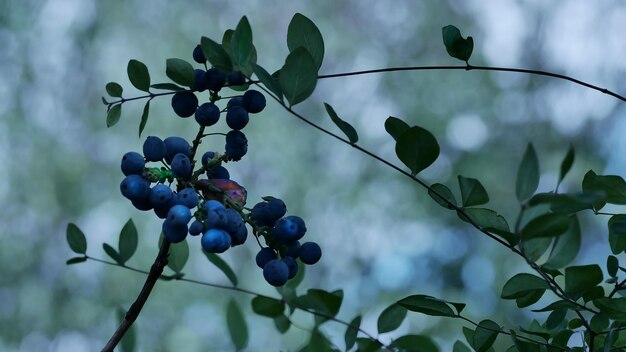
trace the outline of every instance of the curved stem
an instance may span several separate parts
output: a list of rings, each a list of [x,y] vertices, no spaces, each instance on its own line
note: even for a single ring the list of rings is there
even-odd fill
[[[138,317],[154,286],[156,282],[160,277],[168,261],[168,254],[171,243],[168,240],[164,239],[162,243],[158,254],[149,272],[143,287],[135,301],[128,310],[119,326],[102,350],[104,352],[112,352],[127,331]]]

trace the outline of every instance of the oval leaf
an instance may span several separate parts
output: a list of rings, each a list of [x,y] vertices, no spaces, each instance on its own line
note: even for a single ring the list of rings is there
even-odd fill
[[[121,103],[111,107],[108,111],[106,121],[107,127],[111,127],[118,123],[120,119],[121,115]]]
[[[612,255],[607,256],[607,270],[608,274],[612,277],[616,277],[619,266],[619,263],[618,258]]]
[[[340,118],[329,104],[324,103],[325,108],[332,121],[334,122],[349,139],[350,143],[355,144],[358,140],[358,136],[356,131],[351,125]]]
[[[262,84],[273,93],[275,94],[278,99],[282,101],[283,93],[281,88],[279,82],[262,67],[256,64],[253,65],[253,70],[255,74]]]
[[[130,259],[135,252],[137,247],[138,241],[138,237],[137,230],[132,219],[129,219],[121,231],[119,237],[119,242],[118,246],[119,254],[119,260],[123,263]]]
[[[106,243],[103,243],[103,249],[108,256],[114,260],[119,264],[121,264],[121,261],[118,253],[113,247]]]
[[[483,352],[488,350],[494,343],[501,328],[498,324],[491,320],[483,320],[475,330],[473,336],[473,346],[477,352]]]
[[[176,83],[184,86],[191,87],[193,84],[195,77],[194,70],[191,64],[181,59],[174,58],[166,59],[166,75]]]
[[[602,282],[603,278],[603,274],[601,268],[596,264],[591,265],[573,266],[565,268],[565,292],[574,295],[581,295],[585,292],[593,288]]]
[[[145,91],[149,91],[150,85],[150,77],[149,72],[145,64],[137,60],[131,59],[128,64],[127,69],[128,76],[131,83],[134,87],[140,90]]]
[[[167,264],[175,273],[180,273],[184,267],[188,259],[189,255],[189,248],[188,244],[186,240],[178,243],[172,243],[169,251],[168,264]]]
[[[456,315],[450,306],[446,302],[430,296],[422,295],[411,295],[397,302],[401,306],[409,310],[410,311],[417,312],[432,316],[444,316],[453,317]]]
[[[611,217],[608,222],[609,242],[611,248],[612,254],[618,254],[626,249],[626,214],[619,214]]]
[[[150,104],[150,100],[148,100],[145,105],[143,111],[139,127],[139,137],[141,137],[141,135],[146,126],[149,115]]]
[[[458,177],[459,186],[461,191],[463,204],[464,207],[484,204],[489,201],[489,197],[485,189],[482,185],[477,179],[471,178],[467,178],[460,175]]]
[[[421,335],[406,335],[398,338],[393,341],[389,346],[397,348],[401,351],[412,352],[438,352],[439,348],[435,342],[430,337]]]
[[[252,70],[253,44],[252,31],[248,20],[246,16],[243,16],[240,20],[234,32],[230,41],[230,50],[232,61],[236,69],[238,69],[245,73],[250,73]]]
[[[519,166],[516,181],[516,194],[517,198],[520,202],[524,202],[532,196],[538,187],[539,181],[539,167],[537,155],[532,144],[528,144],[526,151]]]
[[[216,254],[207,252],[208,251],[203,250],[203,252],[209,261],[215,265],[215,266],[222,271],[234,286],[238,286],[238,281],[237,277],[235,273],[228,264],[227,262],[226,262]]]
[[[83,262],[84,262],[88,259],[85,257],[74,257],[66,261],[66,265],[71,265]]]
[[[434,183],[430,188],[428,192],[429,196],[435,200],[438,204],[445,208],[449,209],[453,209],[455,208],[448,203],[450,203],[456,207],[456,200],[453,194],[450,189],[446,186],[439,183]]]
[[[556,239],[553,246],[548,260],[544,265],[545,268],[554,269],[562,268],[574,260],[580,250],[581,242],[581,231],[579,221],[575,215],[570,217],[570,224],[568,229],[565,233],[558,237]]]
[[[575,152],[573,147],[571,144],[570,146],[567,153],[562,162],[560,168],[560,172],[558,181],[559,185],[571,168],[573,164],[575,156]]]
[[[249,337],[248,336],[248,329],[246,321],[243,313],[236,301],[231,298],[228,304],[227,309],[226,316],[228,329],[231,339],[237,350],[243,349],[247,346]]]
[[[105,88],[108,94],[113,97],[122,97],[123,87],[116,82],[110,82],[106,84]]]
[[[229,72],[233,71],[233,66],[230,58],[227,52],[222,45],[216,42],[211,39],[206,37],[201,37],[201,48],[204,55],[211,64],[215,68],[223,72]]]
[[[322,64],[324,55],[324,44],[322,34],[314,23],[309,19],[300,13],[296,13],[293,17],[288,26],[287,43],[290,52],[293,51],[299,47],[304,47],[311,55],[315,63],[318,71]]]
[[[439,155],[440,149],[436,139],[429,131],[415,125],[401,134],[397,141],[395,150],[398,157],[411,171],[414,176],[432,164],[436,160]]]
[[[66,239],[71,250],[76,253],[81,254],[85,254],[87,249],[87,245],[86,238],[83,232],[73,223],[68,223],[66,231]]]
[[[401,306],[396,303],[394,303],[381,312],[378,318],[377,324],[379,333],[384,333],[392,331],[398,328],[402,323],[407,313],[407,309]]]
[[[282,301],[268,297],[261,296],[257,296],[252,299],[251,303],[253,311],[257,314],[260,315],[273,318],[282,315],[284,310],[285,305]]]
[[[298,47],[287,56],[284,66],[280,71],[279,82],[281,88],[287,100],[291,106],[295,105],[303,101],[313,93],[317,82],[317,70],[315,63],[310,54],[305,48]]]
[[[521,235],[523,239],[528,239],[544,237],[556,237],[566,232],[570,225],[570,220],[568,216],[564,214],[552,213],[548,213],[539,216],[530,221],[522,230]]]
[[[463,38],[458,28],[451,25],[449,25],[442,28],[443,41],[447,51],[450,56],[466,62],[468,61],[472,53],[473,49],[473,38],[470,36],[466,39]]]
[[[397,118],[391,116],[386,119],[384,126],[387,132],[393,137],[396,142],[400,136],[411,127],[403,121]]]
[[[352,320],[346,330],[344,338],[345,339],[346,349],[347,350],[351,349],[354,345],[358,334],[362,318],[360,315],[359,315]]]
[[[530,291],[541,290],[545,290],[550,288],[547,282],[540,278],[534,275],[526,273],[521,273],[514,276],[506,282],[502,290],[501,298],[506,299],[514,299],[522,297]]]

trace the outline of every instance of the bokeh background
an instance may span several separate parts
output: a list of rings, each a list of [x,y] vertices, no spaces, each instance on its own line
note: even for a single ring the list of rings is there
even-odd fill
[[[72,255],[64,239],[67,222],[77,223],[88,236],[88,255],[105,259],[102,242],[116,245],[120,228],[132,216],[140,232],[139,251],[129,264],[147,270],[156,253],[160,221],[150,213],[139,212],[119,194],[120,158],[128,150],[140,151],[143,140],[136,138],[142,102],[125,104],[121,123],[107,130],[101,97],[109,80],[122,83],[125,96],[137,95],[126,77],[126,64],[131,57],[147,63],[154,82],[165,82],[165,58],[177,57],[192,61],[190,54],[202,35],[218,39],[245,14],[252,24],[260,64],[272,71],[280,67],[287,53],[286,28],[293,14],[300,11],[316,23],[325,37],[326,53],[322,74],[392,66],[458,64],[447,55],[441,41],[441,27],[452,23],[475,39],[472,64],[542,69],[570,75],[626,95],[626,40],[626,4],[619,1],[424,1],[325,0],[306,2],[282,1],[194,1],[0,0],[0,163],[3,167],[0,195],[3,200],[0,235],[0,351],[99,351],[117,325],[116,308],[130,306],[145,279],[143,275],[93,262],[67,267],[64,262]],[[302,288],[344,289],[346,299],[338,317],[348,321],[363,313],[363,328],[375,334],[377,315],[390,303],[409,294],[422,293],[467,303],[467,312],[475,321],[491,318],[509,328],[530,323],[530,309],[518,310],[513,302],[498,300],[501,285],[515,273],[528,270],[521,259],[458,220],[455,215],[436,205],[421,188],[387,167],[312,129],[271,104],[246,127],[250,152],[241,162],[228,165],[232,176],[247,188],[251,205],[267,194],[285,199],[290,212],[307,219],[308,239],[319,242],[324,252],[322,261],[309,269]],[[590,168],[601,174],[626,174],[626,103],[561,80],[510,73],[449,71],[395,73],[321,80],[312,98],[296,109],[321,125],[334,129],[321,104],[327,101],[359,131],[361,145],[396,163],[393,140],[384,131],[383,122],[390,114],[433,131],[441,144],[442,155],[422,176],[427,181],[445,183],[458,193],[456,175],[479,178],[491,196],[490,206],[512,222],[517,211],[513,188],[517,165],[528,142],[533,142],[540,156],[542,192],[554,188],[560,162],[571,142],[576,148],[576,162],[562,189],[579,190],[582,176]],[[298,313],[293,317],[299,326],[280,336],[269,319],[252,315],[247,295],[180,282],[159,282],[136,324],[138,351],[232,351],[225,322],[224,303],[233,296],[245,309],[251,333],[249,351],[296,351],[306,340],[312,317]],[[433,335],[444,352],[461,336],[461,322],[411,314],[397,331],[379,336],[384,342],[408,332]],[[258,248],[253,240],[222,255],[239,274],[242,287],[274,296],[277,292],[264,282],[253,258]],[[194,137],[196,122],[175,117],[166,98],[154,100],[145,135]],[[608,253],[606,218],[584,217],[584,244],[576,263],[603,263]],[[227,279],[201,254],[199,241],[192,237],[187,277],[227,285]],[[344,327],[329,321],[322,329],[342,348]],[[222,140],[210,140],[202,148],[223,148]],[[579,335],[570,344],[581,345]]]

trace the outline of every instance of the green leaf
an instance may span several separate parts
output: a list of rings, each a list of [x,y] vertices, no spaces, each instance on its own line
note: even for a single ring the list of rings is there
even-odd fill
[[[72,223],[68,223],[66,231],[66,239],[71,250],[78,254],[85,254],[87,249],[87,243],[86,238],[84,234],[77,225]]]
[[[287,43],[290,53],[299,47],[305,48],[311,55],[318,71],[320,67],[321,67],[324,55],[324,41],[321,33],[315,24],[309,19],[300,13],[296,13],[292,18],[289,24],[287,36]]]
[[[228,329],[231,339],[237,350],[243,349],[247,346],[249,338],[248,333],[248,329],[246,321],[243,313],[241,309],[235,300],[231,298],[228,304],[227,308],[226,317]]]
[[[282,101],[283,97],[283,93],[279,83],[277,79],[273,77],[262,67],[256,64],[253,65],[253,70],[255,74],[261,83],[275,95],[278,99]]]
[[[189,87],[193,85],[195,78],[194,70],[192,65],[184,60],[176,58],[171,58],[166,60],[166,75],[173,81],[178,84]]]
[[[137,247],[138,241],[138,235],[137,230],[132,220],[133,219],[129,219],[121,231],[119,237],[119,242],[118,246],[119,254],[119,259],[123,264],[130,259],[135,252]]]
[[[596,314],[592,316],[590,323],[591,328],[595,331],[602,331],[606,330],[609,326],[610,322],[608,317],[606,315],[599,313],[601,314]]]
[[[83,256],[84,257],[74,257],[66,261],[66,265],[71,265],[79,263],[84,262],[88,259],[87,258]]]
[[[296,308],[304,308],[328,315],[335,316],[340,309],[343,298],[343,292],[341,290],[330,292],[318,289],[309,289],[305,295],[299,296],[293,302]]]
[[[626,183],[622,177],[614,175],[596,175],[591,169],[584,177],[582,185],[583,191],[591,193],[600,192],[604,193],[606,197],[605,199],[606,203],[626,205]],[[604,206],[603,202],[598,202],[598,204],[593,204],[597,211]]]
[[[618,274],[617,273],[619,267],[619,263],[618,258],[612,255],[607,256],[607,271],[609,275],[609,276],[614,277]]]
[[[287,100],[291,106],[298,104],[308,98],[314,91],[317,81],[317,69],[311,56],[306,49],[300,47],[291,52],[287,57],[284,66],[280,71],[279,82],[281,88]]]
[[[538,260],[550,247],[554,239],[550,237],[543,237],[541,238],[535,238],[528,240],[522,241],[522,246],[524,250],[524,253],[527,259],[534,262]]]
[[[545,290],[550,288],[547,282],[540,278],[534,275],[526,273],[519,273],[514,276],[506,282],[502,290],[501,298],[506,299],[513,299],[521,297],[525,295],[530,291],[541,290]]]
[[[470,351],[472,350],[460,341],[458,340],[454,343],[452,352],[472,352]]]
[[[556,269],[561,268],[565,266],[575,259],[580,249],[581,243],[581,231],[579,221],[575,215],[569,218],[570,223],[567,231],[556,239],[553,246],[548,260],[544,265],[545,268]]]
[[[537,189],[539,182],[539,167],[537,155],[532,144],[528,144],[528,146],[518,169],[516,184],[516,194],[517,198],[521,203],[529,199]]]
[[[587,193],[587,192],[563,194],[555,194],[551,192],[546,193],[538,193],[531,198],[528,203],[529,206],[534,206],[542,204],[550,204],[550,210],[557,213],[571,214],[586,209],[592,209],[594,203],[605,199],[604,193],[594,192],[596,193]]]
[[[444,185],[439,183],[431,184],[431,189],[429,189],[428,194],[433,199],[440,205],[445,208],[450,209],[455,209],[451,206],[446,202],[448,202],[456,206],[456,200],[453,194],[449,188]]]
[[[273,318],[276,329],[282,334],[286,333],[289,329],[291,325],[291,323],[290,319],[286,316],[282,314],[278,316]]]
[[[466,62],[468,61],[471,56],[473,49],[473,39],[470,35],[465,40],[462,36],[459,29],[456,26],[449,25],[442,28],[443,41],[447,51],[450,56]]]
[[[171,83],[157,83],[150,86],[153,88],[161,90],[180,91],[185,91],[186,89],[175,84]]]
[[[148,100],[145,105],[143,111],[139,127],[139,137],[141,137],[141,135],[145,127],[148,120],[149,114],[150,104],[150,100]]]
[[[381,342],[368,338],[357,338],[357,340],[358,352],[378,352],[382,346]]]
[[[563,321],[568,311],[567,309],[558,309],[553,311],[552,311],[548,317],[545,323],[545,328],[549,330],[552,330],[558,327]]]
[[[608,298],[604,297],[593,300],[593,304],[604,314],[610,319],[615,320],[621,322],[626,322],[626,298]]]
[[[148,92],[150,87],[150,76],[146,65],[141,62],[137,60],[131,59],[128,64],[127,69],[128,76],[131,83],[134,87],[142,91]]]
[[[358,140],[358,136],[356,130],[348,123],[340,118],[330,104],[324,103],[325,108],[332,121],[335,123],[348,138],[351,144],[355,144]]]
[[[132,324],[129,329],[125,333],[121,339],[118,346],[120,352],[134,352],[136,349],[136,335],[135,328]],[[116,316],[118,321],[122,321],[124,319],[126,312],[122,308],[118,308]]]
[[[522,308],[530,306],[539,301],[545,292],[546,291],[541,289],[539,290],[535,290],[529,291],[524,295],[515,299],[516,300],[516,304],[518,308]]]
[[[463,206],[465,207],[484,204],[489,201],[489,197],[485,189],[482,185],[477,179],[471,178],[467,178],[460,175],[458,177],[459,186],[461,191],[462,197]]]
[[[453,317],[457,315],[446,302],[431,296],[423,295],[413,295],[404,298],[396,303],[410,311],[417,312],[432,316],[444,316]]]
[[[605,296],[605,292],[603,287],[601,286],[596,286],[591,288],[584,293],[582,298],[584,302],[589,302],[594,300],[595,299],[600,298]]]
[[[398,328],[402,323],[405,318],[407,313],[407,309],[401,306],[396,303],[394,303],[381,312],[378,318],[377,324],[378,328],[378,333],[380,334],[392,331]]]
[[[217,69],[223,72],[229,72],[233,71],[233,65],[231,61],[230,57],[224,47],[220,44],[206,37],[201,37],[201,48],[204,55],[211,64],[213,66]]]
[[[562,347],[566,347],[569,340],[571,336],[574,332],[570,330],[563,330],[559,332],[553,337],[551,343],[553,345]]]
[[[347,350],[351,349],[354,345],[358,334],[361,323],[362,317],[359,315],[352,320],[346,330],[344,337],[345,342],[346,346],[346,350]]]
[[[272,318],[282,315],[284,311],[285,306],[283,302],[279,300],[268,297],[261,296],[257,296],[252,299],[251,304],[253,310],[256,314]]]
[[[120,85],[116,82],[110,82],[106,84],[105,89],[110,96],[115,97],[122,97],[123,89],[121,85]]]
[[[203,250],[203,252],[209,261],[222,271],[234,286],[238,286],[238,281],[237,277],[235,273],[228,264],[227,262],[226,262],[216,254],[207,252],[208,251]]]
[[[626,250],[626,214],[619,214],[611,217],[608,222],[609,242],[611,248],[612,254],[618,254]]]
[[[389,116],[386,121],[384,125],[386,130],[394,139],[397,143],[399,137],[411,127],[403,121],[395,117]]]
[[[438,352],[439,348],[435,342],[430,337],[421,335],[406,335],[398,338],[393,341],[389,346],[397,348],[402,351],[411,352]]]
[[[596,264],[591,265],[573,266],[565,268],[565,292],[568,294],[579,295],[601,283],[603,279],[603,274],[601,268]]]
[[[509,226],[505,218],[492,210],[484,208],[467,208],[462,211],[467,215],[468,219],[460,212],[456,212],[460,219],[466,222],[469,222],[468,218],[470,219],[479,226],[489,232],[492,232],[506,240],[511,245],[515,244],[517,240],[514,235],[510,231]]]
[[[120,119],[121,115],[121,103],[111,107],[108,111],[106,121],[107,127],[111,127],[118,123]]]
[[[251,27],[246,16],[243,16],[240,20],[232,35],[230,42],[230,51],[233,65],[235,70],[238,69],[248,75],[252,72],[253,44],[253,37]]]
[[[430,132],[423,128],[415,126],[407,130],[399,136],[395,148],[396,154],[401,161],[410,169],[413,176],[417,175],[421,171],[428,167],[436,160],[439,155],[440,149],[436,139]]]
[[[101,99],[104,105],[108,105],[110,103],[103,97],[101,97]]]
[[[568,216],[564,214],[552,213],[548,213],[539,216],[531,220],[521,231],[521,235],[524,240],[543,237],[556,237],[566,232],[570,225],[570,220]]]
[[[479,326],[475,329],[473,337],[473,345],[477,352],[483,352],[488,350],[494,343],[501,328],[498,324],[491,320],[484,320],[479,323]]]
[[[571,144],[566,155],[561,164],[559,177],[558,182],[558,184],[560,184],[571,168],[573,164],[575,157],[575,153],[574,149],[572,145]]]
[[[119,264],[122,264],[119,254],[113,247],[106,243],[103,243],[103,249],[107,255]]]
[[[169,252],[168,263],[168,267],[177,273],[181,272],[187,262],[189,255],[189,248],[188,244],[186,240],[178,243],[172,243]]]

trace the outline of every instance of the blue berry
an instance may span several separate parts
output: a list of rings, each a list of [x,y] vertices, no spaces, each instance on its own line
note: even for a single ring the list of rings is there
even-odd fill
[[[178,204],[171,207],[168,212],[167,216],[167,220],[171,222],[173,226],[174,225],[186,225],[191,220],[192,216],[190,209],[183,205]]]
[[[212,167],[207,170],[207,178],[212,179],[226,179],[226,180],[230,179],[230,175],[227,169],[221,165],[217,165]]]
[[[156,184],[150,191],[150,201],[153,207],[163,207],[167,205],[171,202],[174,197],[174,194],[171,189],[167,186],[163,184]]]
[[[174,157],[171,162],[171,169],[175,177],[186,179],[190,177],[192,169],[191,162],[188,156],[181,153],[177,153]]]
[[[146,160],[151,161],[158,161],[162,160],[165,156],[166,152],[166,146],[164,142],[158,137],[154,136],[148,136],[143,145],[143,152]]]
[[[298,271],[298,265],[297,260],[291,257],[286,257],[282,258],[282,260],[287,266],[289,271],[288,275],[288,279],[294,278]]]
[[[242,96],[238,96],[230,99],[227,104],[227,108],[230,108],[234,106],[239,106],[243,107],[243,98]]]
[[[212,68],[205,72],[204,78],[206,87],[211,90],[216,92],[220,90],[225,85],[226,79],[226,74],[214,68]]]
[[[176,154],[181,153],[185,155],[190,156],[190,146],[188,142],[184,139],[180,137],[173,136],[165,138],[164,142],[166,146],[166,152],[165,159],[167,163],[171,163],[172,160]]]
[[[245,84],[245,82],[246,76],[240,71],[232,71],[228,76],[228,83],[233,86],[236,86]]]
[[[296,241],[303,237],[306,231],[306,227],[304,225],[304,221],[300,217],[296,216],[288,216],[278,220],[274,226],[273,231],[274,236],[280,241],[284,243],[291,243]]]
[[[231,234],[235,233],[240,227],[245,226],[244,220],[242,218],[240,214],[237,210],[230,208],[225,209],[226,223],[224,229]]]
[[[189,227],[189,234],[193,236],[197,236],[203,232],[204,227],[201,221],[195,220]]]
[[[150,190],[150,184],[148,180],[139,175],[127,175],[121,183],[120,186],[121,193],[127,198],[132,201],[141,201],[147,198],[149,194]]]
[[[268,215],[267,202],[261,202],[254,205],[251,211],[251,219],[259,226],[273,226],[274,224]]]
[[[231,145],[227,144],[226,143],[225,149],[225,153],[228,159],[228,160],[237,161],[241,160],[242,157],[246,155],[247,151],[247,145],[246,145],[239,147],[232,147]]]
[[[267,202],[267,210],[268,216],[270,219],[277,220],[281,218],[286,214],[287,210],[285,203],[280,199],[276,198],[273,198],[268,201]]]
[[[169,211],[174,204],[174,199],[171,200],[171,201],[166,204],[162,206],[160,206],[154,207],[154,212],[156,216],[162,219],[166,219],[168,215]]]
[[[289,277],[289,269],[287,265],[283,260],[275,259],[268,262],[263,268],[263,275],[265,279],[270,285],[275,286],[280,286],[284,285],[287,281]]]
[[[227,110],[226,119],[227,124],[231,129],[236,130],[240,130],[244,128],[248,124],[249,120],[249,116],[247,111],[242,107],[237,106],[233,106]]]
[[[227,232],[223,230],[219,229],[208,229],[203,235],[201,240],[201,244],[204,250],[210,253],[221,253],[225,251],[229,248],[231,244],[231,239]]]
[[[205,166],[211,159],[215,158],[215,152],[211,151],[206,151],[208,152],[204,153],[201,159],[202,165]]]
[[[179,116],[184,118],[189,117],[194,114],[197,108],[198,104],[198,99],[193,93],[189,92],[178,92],[173,95],[171,102],[171,105],[175,113]]]
[[[153,208],[152,204],[149,198],[148,197],[143,199],[135,200],[131,201],[131,202],[135,208],[139,210],[144,211],[152,210]]]
[[[298,258],[301,245],[299,241],[295,241],[288,246],[285,252],[285,256],[294,258]]]
[[[165,238],[172,243],[176,243],[181,242],[186,238],[188,231],[187,224],[178,224],[172,222],[168,219],[163,222],[162,229]]]
[[[190,209],[195,208],[199,203],[199,199],[198,195],[194,189],[190,188],[186,188],[177,193],[176,198],[176,204],[183,205]]]
[[[216,228],[224,229],[227,223],[227,218],[225,208],[214,207],[216,208],[207,209],[206,216],[205,224],[209,229]]]
[[[207,88],[205,78],[205,71],[201,69],[195,69],[194,72],[194,81],[191,87],[192,90],[201,92],[206,90]]]
[[[260,250],[257,254],[255,258],[256,263],[259,268],[264,268],[265,265],[270,261],[278,258],[276,252],[272,249],[268,247],[265,247]]]
[[[220,115],[220,109],[213,103],[209,102],[203,104],[196,110],[195,115],[195,120],[202,126],[209,126],[213,125],[218,122]]]
[[[234,246],[242,244],[246,242],[248,232],[247,228],[244,223],[243,225],[239,227],[236,232],[230,233],[231,237],[231,246]]]
[[[225,144],[230,145],[234,148],[242,147],[243,146],[247,146],[247,139],[244,133],[238,130],[232,130],[227,133],[225,138],[227,143]]]
[[[266,104],[266,100],[263,94],[256,90],[249,90],[244,93],[243,98],[243,107],[250,113],[256,113],[261,112],[265,108]]]
[[[307,242],[302,244],[300,248],[299,255],[300,258],[303,263],[310,265],[317,263],[320,259],[322,254],[321,249],[317,243],[313,242]]]
[[[134,152],[127,152],[123,157],[121,163],[121,169],[124,175],[127,176],[133,174],[138,174],[138,175],[143,173],[145,167],[145,163],[144,158],[141,154]]]
[[[202,50],[201,45],[198,45],[194,48],[193,53],[193,58],[197,63],[202,64],[206,62],[207,60]]]

